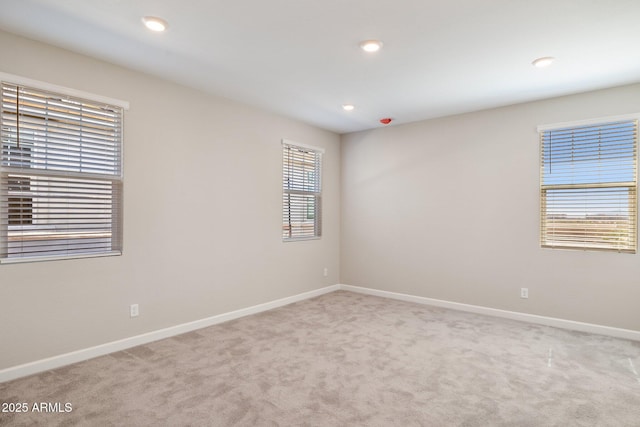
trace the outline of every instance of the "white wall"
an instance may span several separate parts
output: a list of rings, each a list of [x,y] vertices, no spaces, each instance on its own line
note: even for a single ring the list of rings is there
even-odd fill
[[[354,134],[339,136],[323,130],[74,53],[0,32],[0,71],[129,101],[132,108],[125,114],[125,225],[124,256],[0,266],[0,370],[22,364],[301,293],[339,282],[397,292],[630,329],[640,330],[637,302],[640,298],[640,255],[539,249],[539,176],[537,124],[640,112],[640,84]],[[323,238],[314,242],[281,243],[281,138],[324,147]],[[127,309],[132,302],[140,304],[140,317],[130,320]],[[529,287],[530,299],[519,299],[519,287]],[[330,277],[321,276],[326,265]]]
[[[344,135],[342,139],[342,192],[341,283],[451,301],[636,330],[640,330],[640,255],[541,249],[539,243],[539,145],[536,125],[640,112],[640,84],[433,120]],[[529,299],[519,299],[520,287],[529,287]]]
[[[130,102],[131,108],[125,115],[124,256],[8,265],[0,265],[0,370],[6,368],[219,314],[338,283],[339,261],[339,136],[317,128],[57,48],[0,32],[0,71]],[[323,239],[291,243],[281,242],[281,138],[325,148],[323,179]],[[128,313],[130,303],[140,304],[140,318],[130,319]],[[329,268],[329,277],[323,277],[323,267]]]

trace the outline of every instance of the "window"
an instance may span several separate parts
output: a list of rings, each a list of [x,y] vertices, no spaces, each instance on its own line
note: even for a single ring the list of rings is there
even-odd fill
[[[11,195],[8,199],[8,225],[26,225],[32,223],[32,200],[30,190],[30,178],[15,176],[8,180],[8,188]],[[23,145],[21,152],[17,150],[15,146],[11,144],[3,145],[3,158],[6,158],[8,162],[17,161],[17,157],[22,156],[26,162],[30,156],[30,147]]]
[[[321,178],[322,150],[293,143],[283,140],[283,219],[282,236],[284,241],[317,238],[321,236]]]
[[[9,83],[2,81],[1,127],[0,134],[2,146],[0,168],[0,263],[119,254],[122,249],[122,115],[123,107],[56,93],[27,85]]]
[[[605,119],[598,123],[586,122],[575,125],[545,126],[539,127],[541,142],[541,246],[552,248],[603,250],[636,253],[637,239],[637,119],[628,117],[614,119]]]

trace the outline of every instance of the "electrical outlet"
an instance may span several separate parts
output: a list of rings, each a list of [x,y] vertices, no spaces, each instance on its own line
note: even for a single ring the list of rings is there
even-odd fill
[[[135,317],[139,316],[139,305],[137,304],[133,304],[131,305],[130,306],[130,317]]]
[[[326,277],[328,276],[328,269],[326,266],[323,271],[323,276]]]
[[[521,298],[526,299],[527,299],[529,295],[528,292],[528,288],[521,288],[520,295]]]

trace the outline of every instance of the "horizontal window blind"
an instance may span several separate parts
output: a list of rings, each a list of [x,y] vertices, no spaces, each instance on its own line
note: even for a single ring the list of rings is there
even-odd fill
[[[283,232],[282,236],[284,240],[290,240],[314,238],[321,236],[321,181],[322,151],[283,142]]]
[[[0,166],[0,261],[69,257],[102,254],[119,254],[122,248],[122,108],[36,89],[3,82],[1,124],[2,156]]]
[[[541,132],[541,243],[542,247],[606,250],[635,253],[637,244],[637,120],[625,120],[605,123],[545,130]]]

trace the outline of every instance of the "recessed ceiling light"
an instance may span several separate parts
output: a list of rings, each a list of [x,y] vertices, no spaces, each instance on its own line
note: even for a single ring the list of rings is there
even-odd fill
[[[365,40],[360,43],[360,46],[364,51],[369,52],[376,52],[382,48],[383,44],[381,41],[375,40]]]
[[[142,21],[147,28],[152,31],[158,32],[162,32],[166,30],[168,26],[168,22],[158,17],[148,16],[143,16]]]
[[[351,104],[343,104],[342,107],[345,111],[350,111],[354,110],[355,106]]]
[[[532,64],[533,65],[538,68],[542,68],[546,67],[550,65],[554,62],[555,58],[553,57],[542,57],[533,61]]]

